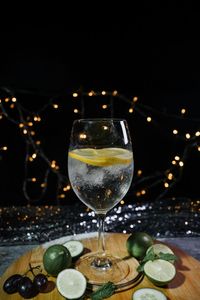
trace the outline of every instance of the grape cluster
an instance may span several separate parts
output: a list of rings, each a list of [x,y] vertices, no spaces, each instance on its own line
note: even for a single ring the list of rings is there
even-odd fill
[[[48,285],[48,279],[46,275],[39,272],[36,276],[33,272],[34,267],[33,269],[31,266],[29,271],[31,271],[33,275],[33,280],[25,274],[26,275],[15,274],[6,279],[3,286],[3,290],[8,294],[12,294],[18,292],[23,298],[28,299],[34,297],[39,293],[45,291]]]

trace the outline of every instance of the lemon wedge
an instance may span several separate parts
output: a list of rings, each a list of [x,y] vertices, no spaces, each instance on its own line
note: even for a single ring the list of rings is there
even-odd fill
[[[69,152],[69,157],[94,166],[110,166],[120,164],[130,164],[133,159],[133,155],[131,151],[121,148],[106,148],[98,149],[88,148],[84,148],[82,149],[76,149]]]

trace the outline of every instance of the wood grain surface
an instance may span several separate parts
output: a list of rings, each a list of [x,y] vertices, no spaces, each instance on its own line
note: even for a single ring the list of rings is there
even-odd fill
[[[133,292],[138,289],[144,287],[152,287],[162,291],[168,298],[168,300],[184,300],[188,299],[193,300],[200,300],[200,262],[189,255],[180,249],[170,244],[164,243],[169,245],[174,252],[180,259],[175,264],[177,271],[176,275],[172,282],[165,287],[162,288],[156,287],[145,277],[136,285],[127,290],[116,293],[108,299],[121,300],[132,299]],[[12,264],[8,268],[0,279],[0,300],[20,300],[23,298],[17,293],[9,295],[4,292],[2,288],[3,284],[8,277],[16,273],[24,274],[29,269],[29,262],[33,265],[42,265],[42,257],[45,250],[41,245],[22,256]],[[126,240],[129,236],[125,234],[111,233],[106,235],[106,244],[108,249],[115,252],[117,249],[118,254],[126,252]],[[54,283],[56,278],[49,278],[53,283],[49,286],[50,291],[46,293],[41,293],[31,299],[38,300],[61,300],[65,299],[58,292]],[[96,238],[85,238],[82,242],[86,248],[96,250],[96,245],[97,241]]]

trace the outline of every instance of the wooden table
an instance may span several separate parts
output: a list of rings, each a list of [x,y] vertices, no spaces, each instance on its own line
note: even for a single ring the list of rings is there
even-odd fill
[[[175,263],[177,273],[173,281],[165,288],[156,287],[145,277],[135,286],[127,290],[115,294],[109,299],[118,300],[132,299],[133,292],[139,288],[146,287],[153,287],[165,293],[169,300],[184,300],[188,299],[193,300],[200,300],[200,262],[180,249],[167,243],[164,244],[168,244],[179,258],[178,262]],[[28,268],[28,263],[37,264],[42,264],[42,256],[45,250],[41,245],[21,256],[18,260],[11,264],[3,275],[0,280],[0,300],[22,300],[21,296],[17,293],[12,295],[8,295],[3,291],[2,286],[7,277],[15,273],[23,274]],[[108,249],[118,251],[118,253],[124,253],[126,240],[128,236],[125,234],[111,233],[106,235],[106,243]],[[33,300],[63,300],[64,298],[60,295],[55,287],[50,293],[39,293]],[[84,238],[83,243],[86,248],[92,249],[96,250],[96,238],[91,237],[89,238]],[[51,277],[52,282],[56,280]]]

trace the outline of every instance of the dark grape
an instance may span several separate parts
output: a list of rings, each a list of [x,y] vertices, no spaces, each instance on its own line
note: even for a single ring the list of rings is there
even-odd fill
[[[32,280],[28,277],[26,276],[22,278],[19,283],[18,290],[19,294],[24,298],[29,299],[27,298],[31,298],[37,295],[38,293],[38,291],[34,285]]]
[[[39,292],[43,292],[46,288],[48,284],[48,280],[47,277],[43,274],[40,273],[38,274],[34,277],[33,283]]]
[[[11,276],[4,282],[3,289],[6,293],[11,294],[16,293],[18,291],[18,287],[19,283],[22,279],[23,277],[19,274],[15,274]]]

